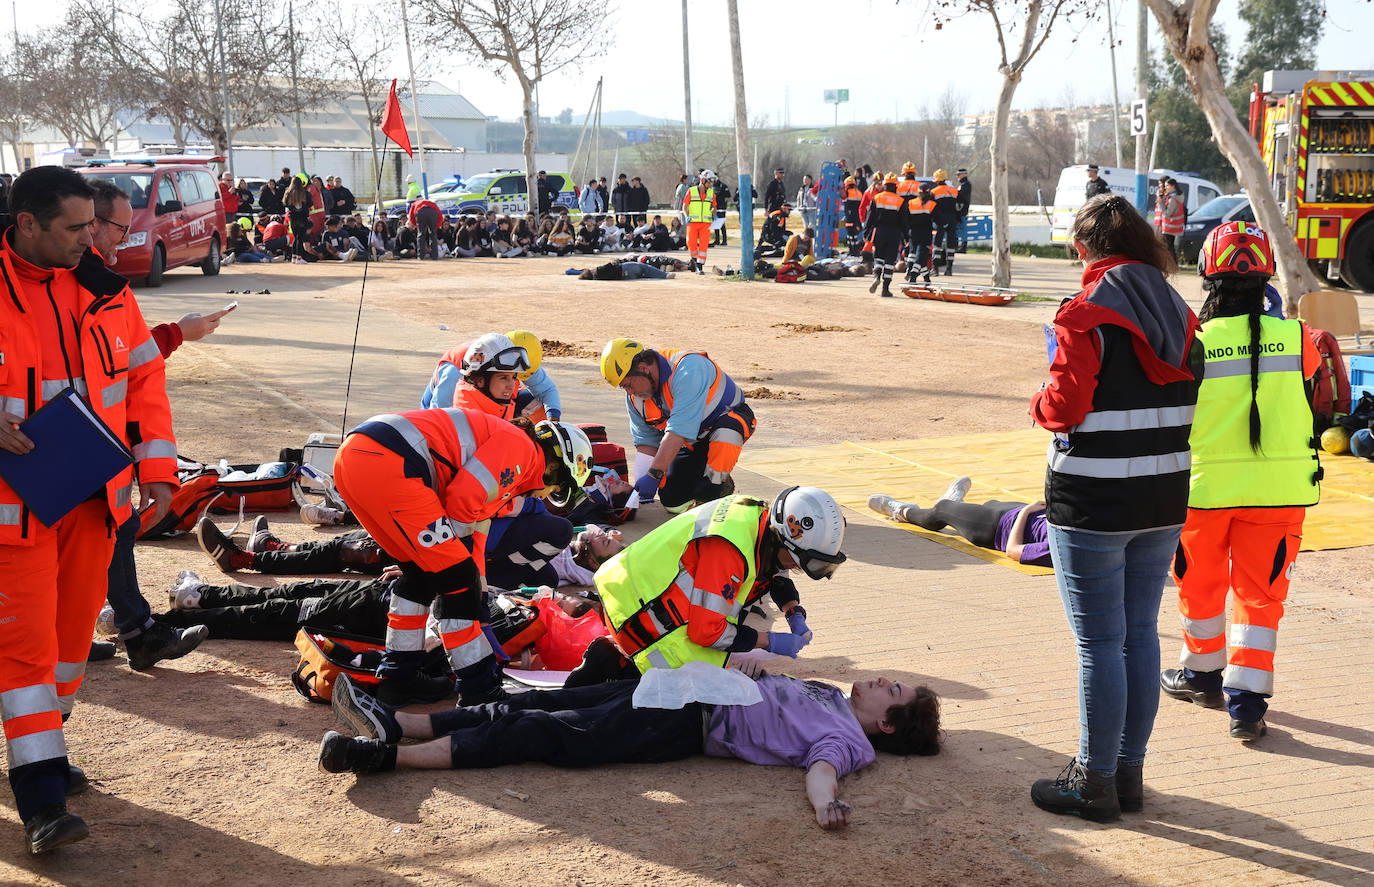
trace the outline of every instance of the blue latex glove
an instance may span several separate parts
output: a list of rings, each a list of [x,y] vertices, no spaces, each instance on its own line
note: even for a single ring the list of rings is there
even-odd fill
[[[785,618],[793,635],[802,638],[808,643],[812,640],[813,634],[807,625],[803,614],[794,611]]]
[[[808,639],[789,632],[768,632],[768,643],[765,649],[769,652],[780,655],[796,658],[803,647],[808,643]]]
[[[635,491],[639,493],[639,498],[642,503],[647,503],[653,501],[659,489],[659,480],[651,475],[645,474],[637,480],[634,486]]]
[[[546,414],[549,419],[553,421],[561,421],[561,410],[546,409]]]

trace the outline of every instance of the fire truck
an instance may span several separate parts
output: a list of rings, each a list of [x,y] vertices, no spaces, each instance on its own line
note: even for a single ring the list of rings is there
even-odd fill
[[[1269,71],[1252,90],[1249,108],[1250,131],[1257,140],[1270,175],[1270,183],[1301,248],[1317,275],[1374,293],[1374,71]]]

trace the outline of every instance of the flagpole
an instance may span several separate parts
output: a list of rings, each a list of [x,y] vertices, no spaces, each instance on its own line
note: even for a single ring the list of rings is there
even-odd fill
[[[416,146],[418,155],[422,193],[424,197],[428,198],[427,174],[425,168],[422,127],[422,123],[418,107],[418,98],[412,54],[406,2],[401,0],[400,6],[401,10],[412,100],[412,108],[416,123]]]

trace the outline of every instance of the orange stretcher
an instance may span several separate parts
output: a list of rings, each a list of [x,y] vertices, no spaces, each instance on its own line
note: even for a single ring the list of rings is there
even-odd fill
[[[1004,288],[964,284],[933,283],[909,284],[901,287],[904,294],[913,299],[923,299],[982,305],[1006,305],[1015,300],[1016,291]]]

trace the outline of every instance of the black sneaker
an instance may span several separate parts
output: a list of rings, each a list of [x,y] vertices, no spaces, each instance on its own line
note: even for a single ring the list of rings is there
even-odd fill
[[[378,701],[393,708],[401,708],[408,705],[434,703],[451,697],[455,691],[455,681],[450,677],[433,677],[416,672],[406,677],[398,678],[385,678],[380,681],[375,696]]]
[[[68,811],[65,805],[53,805],[31,816],[24,824],[26,841],[30,854],[37,855],[47,853],[60,847],[83,839],[89,836],[89,829],[84,820]]]
[[[1062,815],[1076,815],[1088,820],[1101,823],[1112,822],[1119,818],[1122,811],[1119,803],[1114,778],[1101,783],[1075,757],[1056,778],[1038,780],[1032,785],[1031,794],[1033,802],[1043,810]]]
[[[268,521],[265,515],[259,515],[253,522],[251,526],[248,541],[244,547],[245,552],[254,553],[268,551],[281,546],[281,541],[270,532]],[[276,543],[275,547],[270,543]]]
[[[1160,674],[1160,685],[1164,693],[1174,698],[1195,703],[1206,708],[1215,709],[1223,708],[1225,704],[1224,694],[1220,689],[1210,691],[1197,689],[1185,676],[1182,669],[1167,669]]]
[[[468,707],[505,701],[511,698],[511,694],[498,682],[482,689],[474,690],[460,690],[459,707]]]
[[[1229,735],[1233,738],[1246,742],[1254,742],[1267,734],[1267,725],[1263,719],[1256,721],[1244,721],[1232,719],[1230,723]]]
[[[209,628],[202,624],[180,629],[156,622],[140,634],[126,639],[125,644],[129,667],[136,671],[146,671],[160,661],[180,658],[192,651],[209,636]]]
[[[1143,766],[1128,766],[1118,765],[1115,781],[1118,802],[1122,812],[1139,812],[1143,810]]]
[[[228,573],[251,566],[252,562],[252,555],[245,552],[208,517],[204,517],[199,520],[193,529],[193,533],[202,549],[212,560],[221,571]]]
[[[394,744],[400,741],[402,734],[393,712],[363,691],[349,675],[341,673],[335,682],[332,695],[332,709],[337,719],[355,735],[360,735]]]
[[[388,754],[390,747],[379,740],[362,737],[349,737],[334,731],[327,731],[322,740],[317,766],[322,772],[333,773],[370,773],[394,769],[394,756]]]
[[[116,654],[116,646],[113,642],[97,640],[92,640],[87,662],[95,662],[107,660],[113,658]]]

